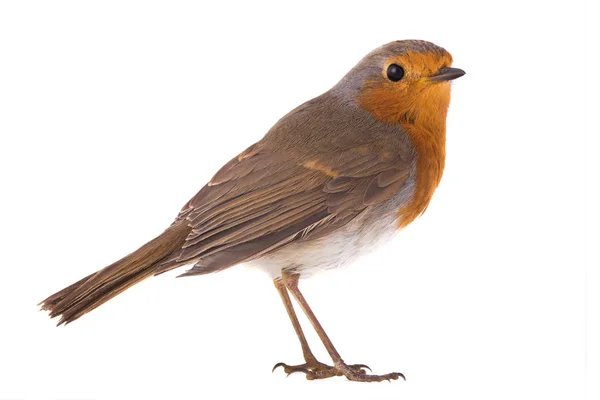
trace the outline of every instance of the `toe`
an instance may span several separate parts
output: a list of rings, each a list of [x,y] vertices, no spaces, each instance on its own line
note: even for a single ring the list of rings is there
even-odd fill
[[[288,376],[294,373],[299,372],[306,374],[308,380],[308,376],[314,373],[308,369],[301,367],[297,366],[299,367],[288,367],[284,368],[284,371],[287,375]]]

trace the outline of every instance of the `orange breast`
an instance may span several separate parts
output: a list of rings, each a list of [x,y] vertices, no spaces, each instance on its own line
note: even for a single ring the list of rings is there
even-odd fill
[[[435,140],[420,141],[424,133],[418,131],[416,127],[406,127],[405,129],[412,139],[417,136],[419,139],[413,141],[417,152],[416,175],[415,189],[414,196],[408,204],[399,210],[401,228],[406,226],[423,213],[426,209],[441,179],[445,162],[445,140]]]
[[[432,84],[423,79],[401,94],[394,90],[390,90],[387,83],[369,87],[361,94],[360,105],[371,113],[379,121],[391,124],[400,124],[409,137],[416,150],[416,182],[414,196],[408,204],[399,210],[400,218],[400,228],[406,226],[425,211],[433,194],[441,179],[445,162],[445,141],[446,119],[450,98],[450,84],[446,82]]]

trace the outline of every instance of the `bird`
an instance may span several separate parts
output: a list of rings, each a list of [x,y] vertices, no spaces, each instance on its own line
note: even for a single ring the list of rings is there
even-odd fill
[[[342,358],[299,289],[299,281],[321,271],[346,265],[391,238],[425,211],[441,179],[445,164],[446,120],[450,101],[451,81],[464,75],[465,71],[452,67],[452,55],[443,48],[425,40],[399,40],[378,47],[363,58],[331,89],[295,108],[276,122],[263,138],[226,163],[203,188],[184,205],[172,224],[161,234],[130,254],[48,297],[38,305],[53,318],[61,316],[58,325],[71,323],[142,280],[180,267],[192,265],[182,276],[186,277],[213,273],[244,263],[267,271],[280,296],[300,342],[305,362],[297,366],[278,362],[273,369],[280,367],[287,373],[304,373],[309,380],[343,376],[352,381],[375,382],[405,378],[399,371],[375,376],[366,364],[348,364]],[[290,293],[305,314],[332,359],[332,366],[318,361],[310,349],[291,300]]]

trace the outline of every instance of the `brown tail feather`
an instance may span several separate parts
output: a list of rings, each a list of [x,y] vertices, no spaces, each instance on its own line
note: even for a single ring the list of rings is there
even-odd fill
[[[58,325],[70,323],[90,311],[144,279],[153,275],[161,264],[172,256],[174,252],[179,251],[191,229],[184,222],[173,225],[160,235],[129,255],[114,263],[84,278],[49,297],[40,303],[41,309],[49,311],[52,318],[62,315]]]

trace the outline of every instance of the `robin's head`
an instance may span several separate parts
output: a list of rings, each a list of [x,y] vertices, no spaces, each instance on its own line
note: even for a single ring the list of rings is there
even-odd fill
[[[450,81],[465,74],[461,69],[451,68],[453,58],[446,50],[429,42],[416,40],[395,41],[376,49],[365,57],[332,89],[367,111],[376,119],[384,123],[396,124],[435,123],[434,119],[444,124],[450,97]]]

